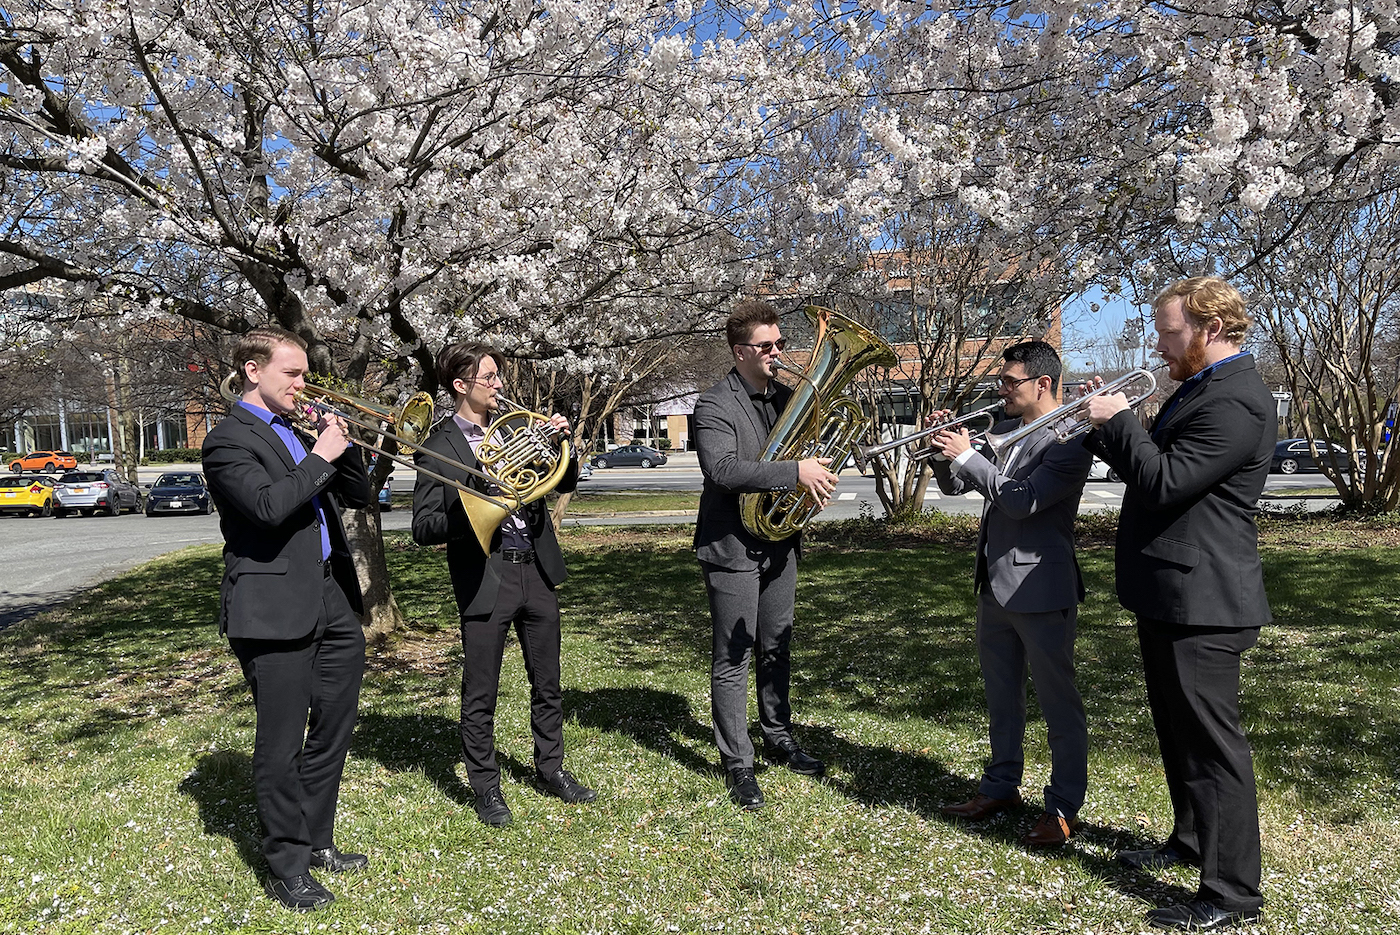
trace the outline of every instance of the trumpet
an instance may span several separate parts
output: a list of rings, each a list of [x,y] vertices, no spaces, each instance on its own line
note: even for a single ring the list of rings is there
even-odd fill
[[[997,421],[993,413],[1002,405],[998,402],[890,441],[872,445],[856,445],[853,451],[853,460],[860,473],[865,474],[868,466],[888,452],[932,436],[940,432],[961,426],[981,418],[987,419],[987,427],[977,434],[986,433]],[[911,453],[911,460],[924,460],[932,456],[933,449]]]
[[[1042,416],[1011,431],[999,434],[985,433],[985,443],[998,454],[1008,447],[1045,427],[1053,428],[1057,443],[1063,444],[1090,431],[1095,427],[1089,419],[1081,414],[1085,402],[1094,397],[1121,392],[1127,393],[1134,384],[1142,384],[1142,389],[1128,400],[1130,408],[1136,408],[1152,396],[1157,388],[1156,373],[1169,365],[1163,364],[1151,369],[1137,368],[1094,390]]]
[[[327,413],[372,433],[392,439],[404,455],[417,452],[497,487],[500,497],[485,493],[362,439],[351,438],[350,442],[457,490],[482,551],[489,554],[492,537],[504,518],[527,503],[543,497],[560,482],[569,465],[569,443],[558,439],[547,418],[497,396],[511,411],[493,421],[477,454],[483,469],[474,468],[443,454],[420,447],[432,424],[433,400],[427,392],[415,393],[399,411],[308,382],[295,396],[298,407],[287,416],[305,430],[314,431],[317,420],[310,413]],[[242,398],[233,388],[239,374],[231,372],[219,385],[220,396],[232,403]],[[353,416],[352,410],[370,418]]]

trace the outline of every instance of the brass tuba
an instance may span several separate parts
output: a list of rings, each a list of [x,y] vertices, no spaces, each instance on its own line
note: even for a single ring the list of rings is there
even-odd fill
[[[761,461],[784,461],[820,457],[831,458],[831,472],[838,473],[852,457],[855,447],[872,423],[855,398],[841,394],[859,372],[872,365],[891,367],[898,363],[898,355],[882,338],[864,326],[833,310],[811,306],[805,310],[816,326],[816,340],[806,372],[800,374],[776,360],[774,366],[795,374],[801,381],[769,435]],[[821,507],[804,489],[790,491],[746,493],[740,495],[740,512],[745,528],[756,537],[778,542],[800,532]]]

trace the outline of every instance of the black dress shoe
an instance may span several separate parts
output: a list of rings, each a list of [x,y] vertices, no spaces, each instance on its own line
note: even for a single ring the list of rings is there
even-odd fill
[[[341,852],[333,845],[326,848],[312,850],[310,856],[310,866],[315,869],[323,869],[333,873],[337,873],[361,870],[367,867],[369,861],[367,855]]]
[[[795,741],[790,738],[776,743],[765,740],[763,747],[764,758],[777,765],[784,765],[794,772],[804,775],[821,776],[824,772],[824,763],[803,751]]]
[[[1129,850],[1117,852],[1116,859],[1120,864],[1147,872],[1151,872],[1182,864],[1196,863],[1185,857],[1169,845],[1165,844],[1155,849]]]
[[[304,912],[322,908],[335,900],[335,896],[322,886],[308,873],[295,876],[286,879],[270,877],[264,886],[268,894],[279,901],[288,909]]]
[[[753,768],[736,767],[727,771],[726,780],[731,800],[745,810],[757,810],[764,806],[765,800],[757,782]]]
[[[488,825],[498,827],[509,825],[513,821],[513,816],[505,801],[499,786],[494,786],[477,796],[474,807],[479,820]]]
[[[592,802],[597,798],[597,792],[579,783],[573,775],[563,767],[547,776],[537,771],[537,776],[545,791],[570,804],[578,804]]]
[[[1224,928],[1242,923],[1258,921],[1261,917],[1260,910],[1228,911],[1201,900],[1194,900],[1187,903],[1152,910],[1147,913],[1147,921],[1156,928],[1186,931],[1206,931]]]

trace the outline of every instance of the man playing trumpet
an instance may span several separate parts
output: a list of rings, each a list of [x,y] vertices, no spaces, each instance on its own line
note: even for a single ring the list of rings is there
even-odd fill
[[[989,714],[991,756],[974,798],[942,809],[945,816],[979,822],[1020,804],[1026,705],[1026,673],[1028,663],[1048,729],[1052,769],[1041,818],[1022,841],[1029,846],[1060,846],[1073,834],[1086,793],[1088,744],[1086,718],[1074,677],[1074,647],[1078,604],[1086,595],[1075,553],[1073,525],[1092,457],[1078,438],[1057,445],[1054,428],[1043,426],[989,459],[974,449],[966,429],[937,433],[931,442],[941,455],[932,464],[941,491],[952,496],[974,489],[986,498],[977,544],[974,588],[977,595],[976,638]],[[999,434],[1018,429],[1055,410],[1061,363],[1054,349],[1043,341],[1029,341],[1004,349],[998,392],[1009,419],[993,428]],[[933,414],[934,423],[948,419],[949,411]]]
[[[1153,301],[1159,354],[1182,385],[1163,406],[1150,431],[1143,428],[1121,393],[1100,394],[1085,401],[1087,416],[1098,428],[1085,442],[1121,475],[1126,487],[1116,541],[1116,581],[1120,604],[1136,615],[1147,693],[1174,812],[1174,829],[1165,843],[1154,849],[1120,852],[1119,861],[1145,871],[1186,863],[1200,867],[1200,884],[1194,900],[1148,912],[1148,922],[1165,929],[1206,930],[1258,919],[1262,905],[1259,824],[1251,751],[1241,726],[1238,696],[1241,654],[1257,642],[1260,627],[1271,619],[1257,546],[1256,504],[1266,482],[1277,433],[1276,405],[1242,343],[1251,323],[1241,294],[1218,277],[1199,277],[1176,282]]]

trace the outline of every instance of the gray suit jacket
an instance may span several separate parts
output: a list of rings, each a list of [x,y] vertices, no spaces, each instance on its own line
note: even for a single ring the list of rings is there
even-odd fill
[[[987,498],[977,544],[976,588],[989,581],[993,598],[1005,609],[1020,613],[1048,612],[1073,607],[1084,598],[1084,587],[1075,552],[1073,526],[1092,456],[1079,439],[1057,445],[1052,429],[1045,428],[1024,440],[1009,473],[1004,473],[984,456],[976,452],[952,475],[950,462],[934,460],[933,467],[940,490],[953,496],[975,489]],[[1020,418],[998,423],[992,431],[999,434],[1022,426]]]
[[[693,543],[700,561],[731,570],[753,570],[762,559],[799,548],[800,533],[776,544],[751,535],[742,524],[739,506],[740,493],[791,490],[797,487],[797,462],[789,460],[770,462],[759,461],[767,445],[767,432],[735,369],[699,397],[694,412],[697,452],[704,480]],[[789,388],[778,383],[774,404],[780,415],[793,394]]]

